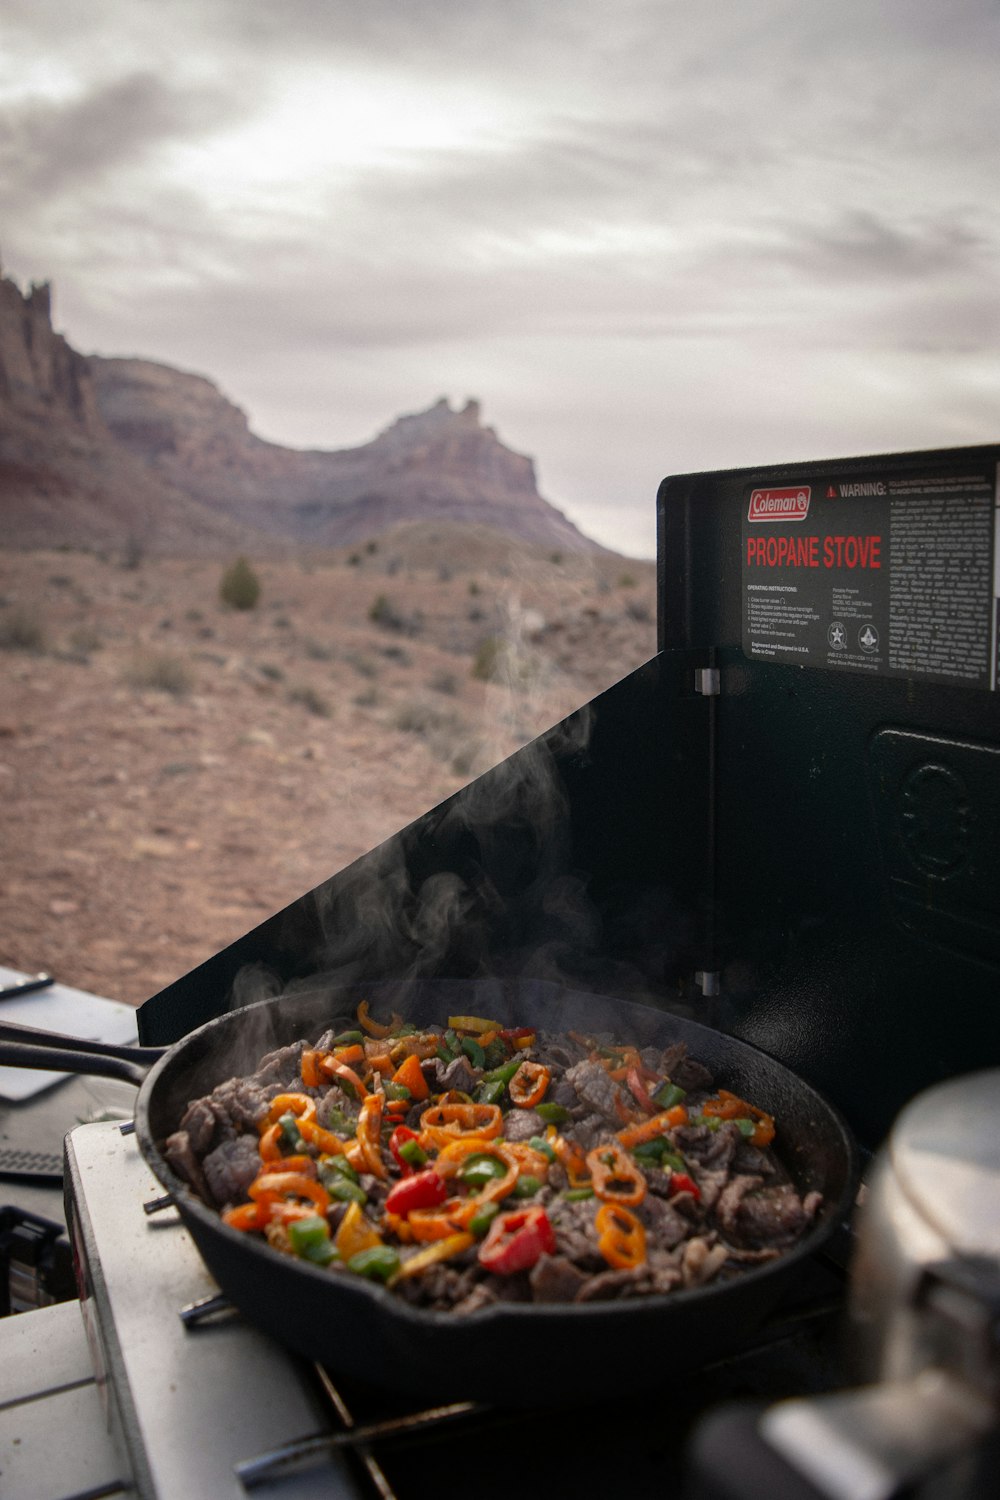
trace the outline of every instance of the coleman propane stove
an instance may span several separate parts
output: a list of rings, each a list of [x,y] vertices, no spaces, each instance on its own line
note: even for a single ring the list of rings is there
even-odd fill
[[[762,1049],[820,1090],[847,1119],[867,1163],[903,1113],[916,1131],[915,1162],[927,1145],[907,1110],[929,1090],[1000,1067],[1000,710],[997,698],[1000,531],[996,447],[894,455],[667,478],[658,495],[659,651],[652,660],[517,754],[148,1001],[137,1016],[143,1043],[168,1046],[220,1013],[308,985],[531,976],[636,1001],[695,1020]],[[72,1301],[14,1321],[21,1362],[57,1371],[54,1385],[3,1397],[0,1414],[38,1415],[35,1455],[68,1418],[47,1403],[89,1404],[88,1429],[108,1434],[106,1451],[68,1487],[30,1489],[31,1462],[3,1474],[11,1496],[296,1494],[359,1495],[614,1493],[628,1483],[652,1494],[731,1500],[759,1495],[857,1500],[980,1500],[996,1457],[1000,1248],[989,1238],[1000,1217],[992,1166],[975,1155],[986,1135],[948,1131],[950,1162],[993,1212],[936,1225],[935,1258],[905,1291],[908,1362],[878,1366],[875,1383],[941,1377],[956,1413],[950,1440],[918,1457],[919,1434],[846,1438],[821,1400],[858,1380],[844,1294],[857,1259],[851,1228],[833,1239],[761,1327],[707,1364],[694,1349],[664,1350],[662,1366],[609,1367],[594,1349],[594,1399],[559,1405],[559,1347],[550,1350],[554,1401],[529,1408],[454,1401],[443,1410],[321,1371],[206,1300],[216,1291],[171,1203],[142,1207],[161,1193],[129,1135],[112,1123],[80,1127],[67,1140],[66,1188],[84,1320]],[[790,1396],[801,1441],[762,1415]],[[76,1354],[55,1355],[57,1319],[64,1342],[74,1318]]]

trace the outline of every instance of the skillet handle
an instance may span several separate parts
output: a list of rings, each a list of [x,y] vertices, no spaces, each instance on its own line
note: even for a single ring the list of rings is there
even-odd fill
[[[151,1066],[162,1056],[165,1049],[118,1046],[39,1030],[9,1022],[0,1023],[0,1065],[59,1071],[108,1077],[141,1086]]]

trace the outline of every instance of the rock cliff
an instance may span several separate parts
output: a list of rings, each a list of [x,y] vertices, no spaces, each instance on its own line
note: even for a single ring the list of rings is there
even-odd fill
[[[533,460],[508,449],[481,419],[479,403],[471,399],[458,411],[443,397],[426,411],[399,417],[369,443],[342,450],[297,450],[264,441],[253,434],[242,411],[227,400],[210,380],[144,360],[90,359],[101,415],[120,442],[161,476],[211,509],[297,543],[321,546],[350,545],[402,521],[442,519],[487,526],[532,542],[578,551],[600,550],[538,493]]]
[[[194,499],[156,476],[114,437],[101,413],[89,361],[52,329],[50,287],[33,285],[25,296],[13,281],[0,276],[0,544],[17,547],[59,546],[141,548],[186,551],[215,547],[231,548],[243,539],[246,529],[203,508]]]
[[[533,461],[503,445],[473,399],[455,411],[444,397],[427,410],[399,417],[367,444],[343,450],[298,450],[267,442],[252,433],[246,415],[207,378],[150,361],[80,355],[52,328],[50,288],[34,285],[26,295],[7,279],[0,281],[0,478],[4,507],[4,539],[8,545],[90,544],[136,537],[150,546],[184,551],[269,536],[294,545],[351,546],[402,522],[438,519],[490,528],[527,542],[573,552],[602,550],[538,493]]]

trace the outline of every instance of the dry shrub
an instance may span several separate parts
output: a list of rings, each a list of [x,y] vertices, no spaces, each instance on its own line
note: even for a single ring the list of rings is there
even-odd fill
[[[160,691],[178,697],[187,695],[194,688],[194,677],[187,663],[178,656],[149,649],[141,649],[136,651],[124,669],[123,676],[126,683],[135,689]]]
[[[17,650],[38,654],[45,652],[47,641],[45,629],[37,615],[33,611],[16,605],[0,616],[0,649]]]
[[[490,636],[483,640],[476,653],[471,669],[471,676],[478,680],[502,685],[510,690],[525,691],[536,685],[542,673],[542,662],[539,654],[520,648],[506,636]]]
[[[80,625],[71,632],[69,639],[71,648],[77,652],[88,655],[100,649],[103,645],[103,639],[97,629],[90,625]]]
[[[307,711],[319,717],[330,718],[333,711],[329,700],[310,685],[299,685],[289,689],[288,698],[291,703],[304,707]]]
[[[454,673],[440,669],[434,672],[428,682],[428,686],[431,690],[447,696],[456,696],[458,692],[458,680]]]
[[[429,749],[436,758],[448,763],[457,774],[467,774],[475,760],[479,747],[471,733],[467,721],[456,711],[442,709],[428,702],[412,700],[398,710],[393,720],[393,727],[403,732],[415,734],[426,740]]]

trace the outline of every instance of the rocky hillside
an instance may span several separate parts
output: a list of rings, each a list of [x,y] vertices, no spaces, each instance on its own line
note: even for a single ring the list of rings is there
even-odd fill
[[[25,297],[9,278],[0,279],[0,485],[4,499],[4,541],[12,546],[139,544],[147,550],[188,553],[258,544],[264,536],[298,547],[352,546],[402,523],[439,520],[489,528],[527,543],[578,553],[603,551],[538,493],[533,461],[503,445],[492,427],[484,425],[475,399],[455,411],[443,397],[427,410],[399,418],[364,446],[335,451],[290,449],[261,439],[251,432],[246,415],[207,378],[145,360],[81,356],[52,326],[50,288],[33,285]]]
[[[246,539],[246,528],[207,510],[128,451],[110,432],[101,414],[89,361],[52,329],[50,287],[33,285],[25,297],[11,280],[0,277],[0,491],[3,544],[20,548],[57,545],[185,551],[229,549]]]

